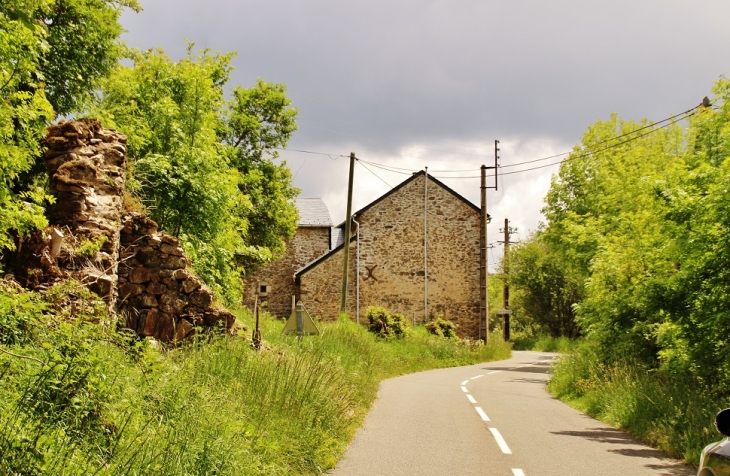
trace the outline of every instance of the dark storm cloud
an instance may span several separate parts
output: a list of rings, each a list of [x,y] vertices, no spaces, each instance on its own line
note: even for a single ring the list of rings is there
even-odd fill
[[[144,13],[123,15],[127,43],[143,49],[161,46],[176,59],[184,55],[184,38],[215,51],[238,51],[231,83],[251,86],[257,78],[286,83],[294,105],[300,109],[299,126],[289,147],[340,154],[356,151],[360,157],[409,168],[477,168],[492,157],[492,139],[501,138],[503,165],[570,150],[590,124],[615,112],[624,118],[659,120],[698,104],[721,74],[730,71],[730,30],[726,26],[730,5],[724,1],[689,2],[665,0],[594,2],[579,1],[401,0],[396,1],[216,0],[142,0]],[[505,177],[499,193],[490,192],[490,211],[499,222],[509,215],[525,232],[536,227],[553,168]],[[303,195],[324,197],[336,222],[344,217],[347,159],[285,152]],[[406,177],[376,169],[379,179],[360,167],[356,172],[355,207],[364,205],[390,188]],[[444,181],[478,204],[478,179]]]
[[[288,84],[293,99],[302,112],[299,142],[309,143],[327,142],[390,147],[437,137],[465,140],[476,136],[549,135],[574,142],[588,124],[615,111],[625,117],[658,119],[698,103],[718,76],[728,69],[730,32],[718,19],[730,15],[730,8],[721,2],[703,2],[701,8],[687,2],[656,1],[636,2],[511,2],[478,0],[358,2],[328,1],[205,1],[158,0],[144,2],[144,13],[124,16],[128,42],[143,48],[159,45],[180,56],[184,37],[215,50],[238,51],[234,81],[250,85],[259,77]]]

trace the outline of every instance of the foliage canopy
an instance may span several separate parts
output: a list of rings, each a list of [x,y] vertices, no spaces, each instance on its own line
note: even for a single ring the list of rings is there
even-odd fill
[[[291,174],[285,163],[276,164],[276,148],[285,146],[296,127],[297,109],[290,108],[284,85],[259,82],[250,89],[234,88],[231,100],[225,101],[224,88],[229,79],[233,54],[213,54],[207,49],[194,54],[193,45],[189,44],[187,57],[175,62],[161,50],[132,51],[133,66],[117,65],[112,75],[101,83],[101,92],[89,106],[89,112],[128,135],[130,168],[128,178],[130,186],[163,230],[180,237],[201,276],[217,293],[231,302],[240,300],[240,275],[246,267],[265,263],[284,252],[285,243],[295,232],[298,216],[293,199],[299,191],[291,185]]]
[[[521,294],[521,306],[535,319],[550,316],[554,309],[562,309],[562,315],[574,314],[574,322],[599,350],[598,355],[606,362],[620,361],[628,356],[654,368],[692,376],[724,394],[730,382],[730,354],[726,352],[730,330],[730,194],[730,81],[722,77],[714,87],[713,107],[695,107],[685,130],[678,123],[646,133],[647,122],[635,123],[614,117],[593,124],[584,135],[583,143],[563,162],[546,198],[546,226],[512,253],[512,282]]]

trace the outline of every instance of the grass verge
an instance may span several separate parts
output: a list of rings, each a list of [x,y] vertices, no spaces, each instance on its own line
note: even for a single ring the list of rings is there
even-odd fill
[[[282,321],[263,319],[264,350],[253,352],[248,340],[217,335],[201,336],[197,341],[177,349],[162,350],[117,330],[104,312],[104,303],[72,282],[52,289],[43,296],[22,291],[0,280],[0,474],[27,475],[123,474],[189,475],[318,474],[334,466],[375,399],[381,379],[413,371],[507,358],[510,346],[498,341],[486,346],[474,342],[437,338],[418,327],[408,339],[381,340],[348,320],[321,325],[322,335],[298,342],[295,337],[281,337]],[[239,310],[239,317],[250,324],[250,316]]]
[[[610,365],[602,364],[589,344],[584,343],[573,353],[562,357],[554,367],[548,389],[550,393],[579,410],[612,426],[623,429],[638,438],[674,457],[680,458],[697,466],[701,450],[706,444],[722,439],[713,426],[715,414],[721,409],[727,407],[727,402],[714,396],[711,390],[705,388],[690,376],[673,374],[648,368],[628,358]]]

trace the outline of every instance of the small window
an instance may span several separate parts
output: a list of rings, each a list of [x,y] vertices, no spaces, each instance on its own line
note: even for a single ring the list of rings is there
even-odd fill
[[[270,292],[270,286],[268,285],[263,284],[259,286],[259,295],[265,296],[266,295]]]

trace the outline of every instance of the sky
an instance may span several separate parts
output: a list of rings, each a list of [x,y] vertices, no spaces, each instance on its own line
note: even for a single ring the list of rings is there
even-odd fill
[[[723,0],[692,2],[673,0],[614,0],[610,2],[515,0],[370,0],[366,2],[321,0],[140,0],[144,11],[123,13],[124,40],[131,46],[143,49],[161,47],[175,60],[185,55],[187,39],[198,47],[223,52],[236,51],[230,85],[252,86],[258,79],[285,84],[293,106],[299,110],[298,128],[282,157],[291,168],[302,197],[320,197],[325,201],[336,224],[345,219],[350,151],[363,161],[408,170],[388,171],[373,165],[356,165],[352,209],[360,209],[408,177],[410,171],[425,169],[478,206],[479,202],[479,166],[494,164],[494,141],[499,139],[501,167],[572,150],[590,124],[615,114],[624,119],[658,121],[698,105],[720,76],[730,74],[730,3]],[[526,239],[542,219],[543,199],[559,166],[499,176],[497,190],[488,191],[488,210],[493,219],[488,240],[495,245],[490,260],[499,261],[505,217],[517,231],[511,240]],[[521,170],[516,166],[500,172]]]

